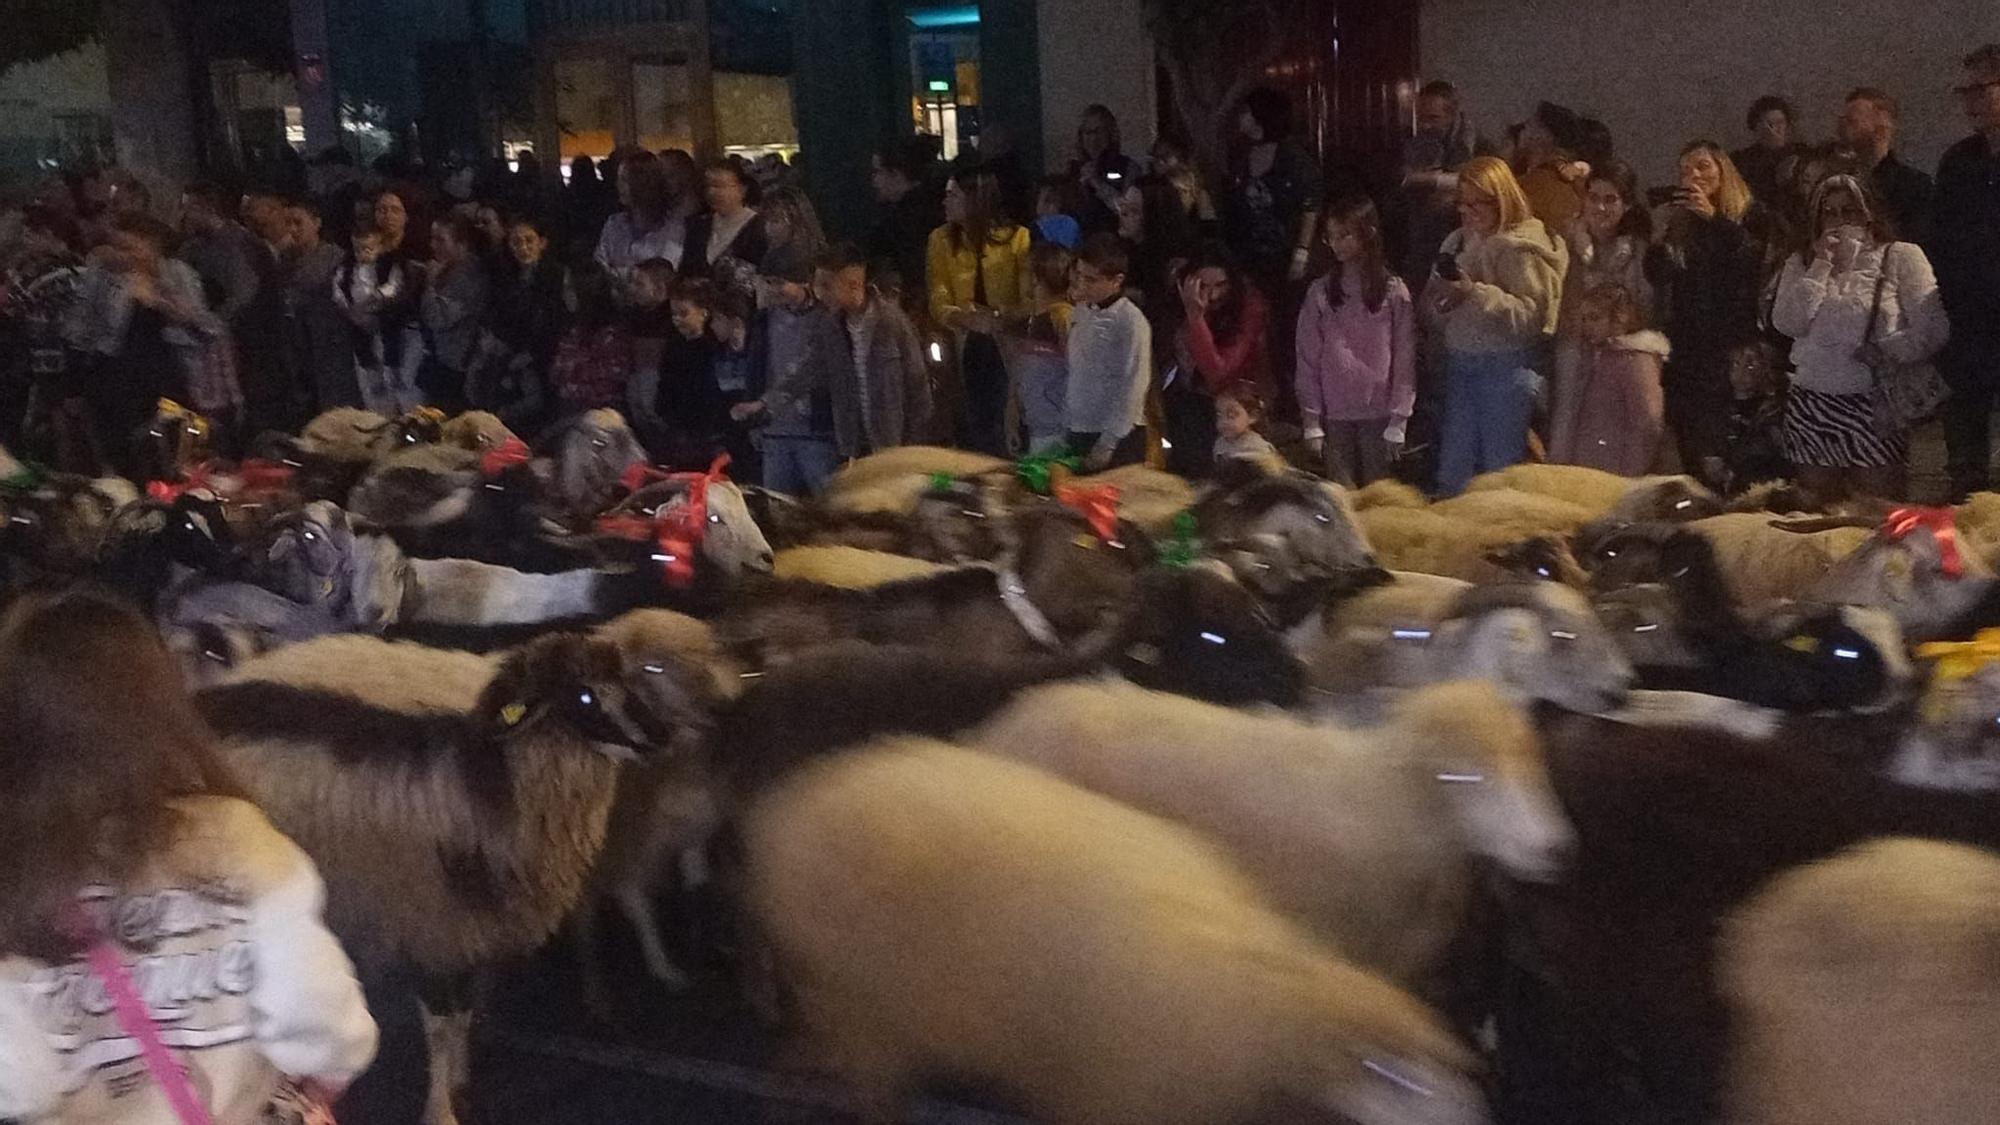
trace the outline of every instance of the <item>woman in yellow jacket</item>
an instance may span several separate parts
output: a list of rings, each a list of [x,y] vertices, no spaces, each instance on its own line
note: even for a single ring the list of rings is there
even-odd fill
[[[960,445],[999,456],[1007,455],[1005,420],[1009,391],[1007,370],[995,336],[1003,318],[1025,313],[1030,309],[1029,230],[1003,214],[998,179],[990,172],[961,173],[949,182],[945,197],[946,222],[930,235],[927,254],[930,315],[960,335],[960,365],[965,391],[965,409]]]

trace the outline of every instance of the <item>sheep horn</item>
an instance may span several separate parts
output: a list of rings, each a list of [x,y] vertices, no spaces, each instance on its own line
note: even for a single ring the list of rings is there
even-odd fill
[[[1770,527],[1799,534],[1810,534],[1845,528],[1875,529],[1880,523],[1879,519],[1857,516],[1824,516],[1803,519],[1771,521]]]

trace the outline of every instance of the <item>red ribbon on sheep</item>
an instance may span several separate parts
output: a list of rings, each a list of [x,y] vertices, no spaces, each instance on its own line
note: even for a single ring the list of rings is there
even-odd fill
[[[280,463],[251,458],[233,470],[217,469],[211,461],[191,466],[179,480],[154,480],[146,483],[147,497],[164,504],[172,504],[189,491],[207,491],[224,500],[234,500],[247,495],[268,494],[289,487],[293,478],[293,469]],[[226,482],[233,482],[236,487],[233,492],[221,486]]]
[[[1119,519],[1118,506],[1121,493],[1118,486],[1107,484],[1093,487],[1062,485],[1055,486],[1054,495],[1058,501],[1084,515],[1098,538],[1108,543],[1116,543]]]
[[[531,450],[520,437],[509,437],[504,443],[484,453],[481,463],[482,475],[489,478],[500,475],[505,469],[528,462],[532,456]]]
[[[1883,527],[1884,534],[1892,541],[1900,541],[1919,529],[1929,529],[1939,549],[1941,566],[1945,574],[1953,579],[1964,575],[1964,561],[1960,550],[1956,526],[1956,512],[1948,507],[1911,507],[1896,508],[1888,516]]]
[[[634,541],[652,541],[656,547],[654,559],[662,564],[664,581],[672,588],[687,588],[695,579],[695,555],[708,527],[708,490],[712,484],[726,480],[725,470],[731,461],[728,453],[719,454],[705,473],[673,473],[640,463],[629,468],[620,482],[633,494],[647,485],[667,481],[684,481],[689,485],[686,503],[650,518],[639,515],[606,516],[597,520],[598,531]]]

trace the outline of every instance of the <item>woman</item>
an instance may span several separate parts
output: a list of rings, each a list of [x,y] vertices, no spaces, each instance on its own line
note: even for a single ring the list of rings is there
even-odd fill
[[[0,1118],[39,1121],[166,1122],[187,1120],[133,1032],[145,1026],[167,1044],[174,1084],[220,1125],[260,1122],[287,1075],[322,1100],[334,1096],[369,1064],[378,1036],[348,958],[319,919],[324,891],[310,860],[237,793],[214,759],[209,736],[180,686],[178,670],[142,616],[98,594],[25,596],[0,621],[0,722],[9,733],[0,750],[0,950]],[[122,987],[140,994],[130,1010],[111,1000]]]
[[[158,398],[176,398],[218,418],[241,408],[242,397],[231,372],[210,362],[229,347],[224,324],[206,306],[200,281],[190,266],[165,256],[172,233],[162,224],[145,215],[124,215],[116,219],[110,241],[83,277],[65,328],[65,338],[80,355],[69,413],[87,412],[92,419],[98,459],[106,459],[121,472],[134,471],[130,437],[155,412]]]
[[[1215,202],[1193,157],[1191,147],[1178,136],[1164,132],[1157,137],[1152,150],[1153,173],[1166,179],[1174,186],[1184,209],[1205,235],[1213,235],[1220,228]]]
[[[1794,139],[1796,130],[1796,111],[1786,99],[1771,94],[1755,100],[1745,118],[1746,127],[1753,135],[1753,143],[1730,155],[1756,200],[1771,206],[1778,206],[1788,186],[1790,171],[1806,147]]]
[[[494,286],[477,376],[468,383],[470,406],[495,413],[516,433],[535,433],[549,420],[548,374],[570,315],[564,301],[565,269],[548,255],[549,243],[542,221],[524,215],[510,227],[507,244],[511,268]]]
[[[1832,500],[1855,494],[1893,500],[1903,497],[1908,436],[1894,420],[1877,415],[1872,394],[1878,371],[1885,364],[1908,365],[1928,361],[1946,345],[1950,330],[1930,263],[1919,245],[1894,240],[1880,202],[1861,178],[1839,174],[1822,183],[1812,198],[1807,242],[1783,266],[1772,311],[1773,326],[1793,339],[1791,388],[1786,402],[1783,434],[1786,453],[1808,490]]]
[[[1564,230],[1571,256],[1570,276],[1565,280],[1563,326],[1567,335],[1577,299],[1584,293],[1612,283],[1625,288],[1643,310],[1652,307],[1652,288],[1645,276],[1644,265],[1652,234],[1652,222],[1639,191],[1636,173],[1623,160],[1613,159],[1591,170],[1586,181],[1582,214]]]
[[[1085,235],[1101,232],[1116,232],[1118,225],[1118,201],[1138,177],[1137,163],[1122,152],[1120,131],[1116,116],[1104,105],[1092,105],[1083,110],[1077,133],[1077,153],[1069,171],[1082,190],[1084,198],[1082,213],[1076,216]]]
[[[1515,153],[1515,168],[1532,213],[1549,231],[1564,231],[1583,213],[1583,185],[1577,162],[1583,143],[1584,123],[1574,112],[1560,105],[1542,101],[1522,127]]]
[[[1475,475],[1518,463],[1526,455],[1528,427],[1542,379],[1536,367],[1556,326],[1568,260],[1566,249],[1531,213],[1526,199],[1505,160],[1482,156],[1466,163],[1459,172],[1459,229],[1446,238],[1424,293],[1423,309],[1435,332],[1443,332],[1446,395],[1441,430],[1437,489],[1444,496],[1457,495]]]
[[[815,258],[826,248],[827,240],[813,204],[803,190],[789,185],[773,189],[763,197],[758,213],[762,222],[767,245],[766,258],[772,249],[795,244],[807,258]]]
[[[616,176],[617,196],[621,210],[604,222],[594,253],[594,260],[622,284],[639,263],[659,257],[680,265],[685,247],[686,225],[675,216],[675,193],[667,168],[660,156],[641,149],[620,162]]]
[[[1237,121],[1238,137],[1231,163],[1231,179],[1224,224],[1226,241],[1250,274],[1274,296],[1284,281],[1303,281],[1316,232],[1322,188],[1320,169],[1310,153],[1291,137],[1292,111],[1289,100],[1278,91],[1259,87],[1245,96]]]
[[[1268,339],[1270,304],[1220,247],[1210,245],[1197,254],[1177,277],[1178,306],[1172,356],[1162,396],[1171,448],[1168,452],[1169,469],[1186,477],[1205,476],[1213,464],[1211,454],[1216,439],[1215,400],[1226,388],[1248,388],[1260,402],[1272,400]]]
[[[420,303],[420,322],[424,337],[425,355],[418,382],[427,403],[451,414],[466,410],[466,373],[474,359],[487,300],[487,281],[476,251],[479,235],[472,221],[454,214],[433,224],[433,258]]]
[[[66,215],[42,204],[32,204],[22,213],[20,254],[10,262],[0,280],[0,405],[0,444],[19,450],[23,430],[37,434],[44,429],[42,416],[62,392],[67,361],[60,332],[84,272],[84,262],[75,254],[76,225]]]
[[[991,172],[960,173],[948,182],[945,197],[946,222],[929,236],[927,255],[931,317],[959,334],[961,371],[965,386],[966,414],[961,445],[997,456],[1005,456],[1004,419],[1009,387],[1005,365],[995,337],[1003,318],[1027,313],[1030,306],[1029,230],[1000,218],[1000,186]]]
[[[1682,469],[1714,487],[1722,484],[1732,394],[1728,379],[1729,358],[1738,347],[1755,339],[1761,251],[1743,224],[1753,208],[1750,192],[1727,155],[1713,141],[1696,141],[1682,151],[1679,166],[1680,185],[1674,198],[1654,220],[1659,239],[1647,252],[1644,274],[1655,289],[1657,313],[1653,323],[1666,334],[1673,351],[1664,373],[1667,418],[1679,450]]]
[[[412,230],[410,212],[406,200],[397,191],[385,190],[375,196],[370,207],[369,218],[374,228],[382,234],[384,240],[383,255],[401,261],[423,261],[429,259],[429,249],[417,230]]]
[[[768,236],[759,212],[749,205],[757,188],[743,163],[726,159],[712,162],[704,172],[704,194],[708,209],[688,222],[686,248],[679,264],[679,276],[684,279],[712,278],[724,287],[746,289],[768,250]]]

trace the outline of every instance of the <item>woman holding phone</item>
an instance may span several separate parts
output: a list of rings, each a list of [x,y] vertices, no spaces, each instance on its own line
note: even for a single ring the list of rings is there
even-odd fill
[[[1445,400],[1440,439],[1437,492],[1456,496],[1475,475],[1520,462],[1526,454],[1528,427],[1543,376],[1538,372],[1546,345],[1556,328],[1568,254],[1565,244],[1532,216],[1526,197],[1505,160],[1484,156],[1465,163],[1458,176],[1459,229],[1445,239],[1421,303],[1423,314],[1445,342]]]
[[[1679,183],[1654,220],[1659,239],[1648,252],[1644,271],[1656,294],[1657,323],[1673,347],[1663,378],[1667,420],[1676,438],[1683,469],[1714,488],[1723,483],[1728,421],[1732,399],[1728,373],[1732,352],[1756,338],[1761,251],[1743,224],[1752,204],[1751,192],[1726,153],[1715,142],[1703,140],[1686,145],[1679,160]]]

